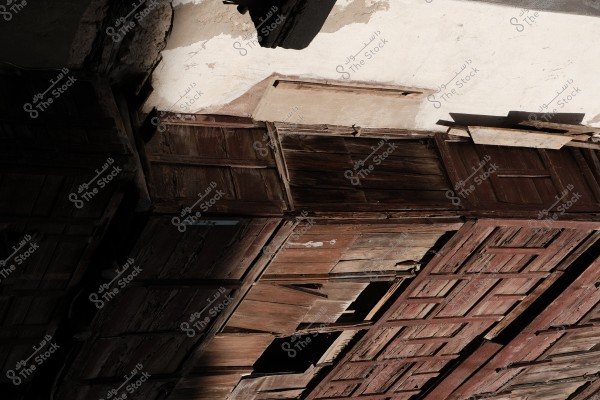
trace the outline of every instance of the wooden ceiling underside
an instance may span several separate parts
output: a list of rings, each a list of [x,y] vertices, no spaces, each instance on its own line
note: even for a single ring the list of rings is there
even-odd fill
[[[120,131],[106,115],[64,127],[54,123],[2,121],[0,133],[7,147],[0,162],[0,222],[6,233],[6,250],[28,231],[41,234],[40,250],[19,273],[2,282],[2,360],[5,371],[30,353],[31,346],[63,324],[64,357],[42,374],[56,380],[56,398],[79,400],[106,397],[107,391],[123,384],[124,376],[139,362],[152,374],[136,395],[150,400],[279,399],[405,399],[528,398],[591,400],[598,391],[599,296],[598,223],[600,168],[594,152],[577,149],[554,151],[515,148],[508,150],[449,140],[444,134],[376,131],[322,132],[304,126],[306,136],[252,122],[201,121],[170,124],[151,138],[142,154],[153,208],[130,238],[125,238],[123,221],[115,217],[134,170],[80,211],[68,202],[68,194],[110,155],[125,165],[133,157]],[[93,281],[122,256],[133,258],[144,272],[100,311],[87,300]],[[488,155],[502,170],[475,188],[475,194],[456,207],[446,195]],[[389,134],[397,149],[358,185],[353,185],[343,173],[371,154],[372,147]],[[227,194],[205,214],[181,233],[171,219],[196,202],[212,181]],[[320,339],[321,351],[309,346],[305,352],[318,355],[306,366],[287,356],[280,345],[296,336]],[[558,215],[557,194],[570,186],[583,197],[556,220],[538,219],[541,208]],[[100,245],[111,227],[112,242],[132,240],[118,256]],[[180,324],[202,321],[189,337]],[[72,315],[88,315],[92,325]],[[82,280],[85,271],[95,277]],[[505,219],[471,219],[491,216]]]

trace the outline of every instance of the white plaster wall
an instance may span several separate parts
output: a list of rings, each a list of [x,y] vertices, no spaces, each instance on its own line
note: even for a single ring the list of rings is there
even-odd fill
[[[407,128],[446,130],[435,123],[440,119],[450,119],[448,112],[497,115],[505,115],[510,111],[539,111],[541,105],[553,99],[571,79],[569,87],[547,111],[586,114],[583,123],[600,126],[600,18],[540,12],[532,25],[511,18],[522,19],[520,9],[481,3],[441,0],[339,0],[324,28],[307,49],[301,50],[250,48],[242,38],[243,33],[255,30],[247,15],[239,15],[234,6],[225,7],[219,0],[176,0],[173,31],[162,61],[153,75],[154,92],[146,105],[146,111],[152,107],[179,112],[227,112],[238,115],[251,115],[260,93],[235,101],[273,73],[318,79],[344,80],[336,69],[351,54],[356,54],[377,30],[387,42],[381,51],[351,76],[352,80],[435,89],[451,80],[469,59],[471,63],[458,79],[474,67],[480,71],[461,89],[453,85],[458,94],[440,103],[424,102],[413,126]],[[580,90],[572,100],[561,107],[557,102],[576,88]],[[523,32],[517,32],[517,23],[523,24]]]

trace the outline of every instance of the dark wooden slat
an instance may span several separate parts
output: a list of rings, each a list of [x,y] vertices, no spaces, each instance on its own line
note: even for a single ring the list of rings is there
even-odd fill
[[[149,154],[147,155],[149,162],[154,163],[172,165],[179,165],[218,167],[255,168],[253,169],[268,168],[273,168],[277,165],[272,161],[256,159],[237,159],[209,158],[194,156],[175,154]]]

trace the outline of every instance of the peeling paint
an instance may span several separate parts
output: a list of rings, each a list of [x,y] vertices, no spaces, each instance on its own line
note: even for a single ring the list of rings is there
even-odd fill
[[[323,242],[316,242],[310,241],[303,244],[303,246],[307,248],[312,248],[323,247]]]
[[[175,15],[172,32],[166,50],[171,50],[177,48],[190,46],[202,41],[206,41],[221,35],[230,35],[234,37],[242,37],[254,34],[256,37],[256,30],[248,14],[244,15],[238,13],[235,7],[225,5],[219,1],[209,1],[196,4],[189,3],[173,7]]]
[[[307,248],[314,248],[323,247],[324,243],[322,242],[318,242],[308,241],[310,242],[301,243],[297,243],[291,242],[287,244],[290,245],[299,245],[303,246]]]

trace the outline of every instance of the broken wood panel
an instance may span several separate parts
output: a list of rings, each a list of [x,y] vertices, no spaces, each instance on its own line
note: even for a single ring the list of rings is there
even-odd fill
[[[311,307],[268,302],[268,298],[263,301],[244,300],[238,307],[228,322],[227,327],[249,329],[254,331],[269,332],[281,334],[292,334]]]
[[[251,368],[259,357],[274,339],[273,335],[267,334],[228,334],[222,333],[215,336],[207,350],[202,356],[198,362],[196,367],[247,367]]]
[[[306,314],[301,318],[302,322],[313,323],[331,323],[337,321],[360,293],[356,293],[345,300],[336,300],[320,299],[315,301],[314,304]]]
[[[312,307],[316,301],[324,299],[323,297],[316,294],[293,287],[262,283],[257,283],[250,291],[244,300],[264,301],[268,299],[272,302],[277,303]]]

